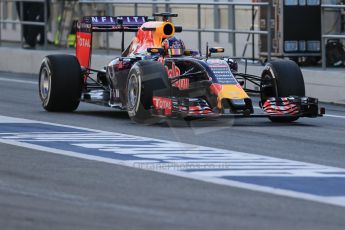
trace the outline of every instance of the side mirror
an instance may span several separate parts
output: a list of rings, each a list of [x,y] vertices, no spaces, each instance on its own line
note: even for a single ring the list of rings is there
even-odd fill
[[[222,47],[211,47],[213,48],[209,48],[209,53],[224,53],[225,49]]]
[[[238,83],[243,87],[245,83],[245,81],[243,80],[238,80]]]
[[[182,26],[175,26],[175,33],[181,33],[183,29]]]

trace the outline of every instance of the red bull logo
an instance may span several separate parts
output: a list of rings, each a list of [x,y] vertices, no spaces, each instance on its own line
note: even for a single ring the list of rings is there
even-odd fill
[[[166,65],[166,70],[168,74],[169,78],[170,78],[181,75],[181,73],[180,69],[176,66],[174,62],[173,61],[172,66],[170,70]],[[189,79],[182,79],[177,81],[172,85],[182,90],[190,88],[189,87]]]
[[[167,65],[165,65],[166,71],[168,75],[169,79],[170,78],[181,75],[181,71],[179,67],[175,65],[175,64],[173,61],[170,69]],[[189,87],[189,79],[181,79],[172,84],[174,86],[180,89],[181,90],[188,89]],[[163,64],[165,64],[165,62],[164,58],[159,58],[158,61],[159,62]]]

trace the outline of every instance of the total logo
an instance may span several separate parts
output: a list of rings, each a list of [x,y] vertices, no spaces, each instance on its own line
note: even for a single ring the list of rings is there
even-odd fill
[[[166,98],[154,96],[153,99],[153,104],[156,109],[164,109],[165,116],[166,115],[171,115],[172,111],[172,100],[168,98]]]
[[[90,48],[91,46],[91,39],[89,38],[84,38],[79,35],[77,37],[77,43],[79,47],[83,47]]]

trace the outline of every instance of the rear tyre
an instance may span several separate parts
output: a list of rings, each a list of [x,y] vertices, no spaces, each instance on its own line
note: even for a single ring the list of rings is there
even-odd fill
[[[127,105],[127,109],[129,117],[136,122],[140,123],[149,124],[157,123],[159,119],[152,117],[151,110],[153,106],[153,96],[168,96],[169,88],[170,86],[167,73],[165,69],[164,65],[158,62],[148,61],[139,61],[133,65],[129,73],[127,83],[127,92],[126,97]]]
[[[261,102],[264,103],[268,98],[273,97],[279,97],[298,96],[302,97],[305,96],[305,88],[303,76],[301,71],[298,65],[294,62],[290,60],[275,60],[266,64],[265,68],[261,76]],[[284,116],[282,117],[274,117],[272,116],[268,118],[273,122],[291,122],[296,121],[299,117]]]
[[[82,90],[82,83],[81,68],[79,63],[76,57],[71,55],[50,55],[45,57],[41,65],[39,76],[39,93],[43,108],[48,111],[63,112],[71,112],[77,109],[79,104]]]

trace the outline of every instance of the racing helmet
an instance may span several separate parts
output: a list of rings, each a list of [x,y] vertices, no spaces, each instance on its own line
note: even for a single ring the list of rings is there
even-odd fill
[[[170,56],[171,57],[175,56],[179,56],[183,55],[185,50],[185,46],[182,40],[175,37],[170,37],[172,38],[166,38],[162,43],[162,47],[164,48],[166,55]]]

